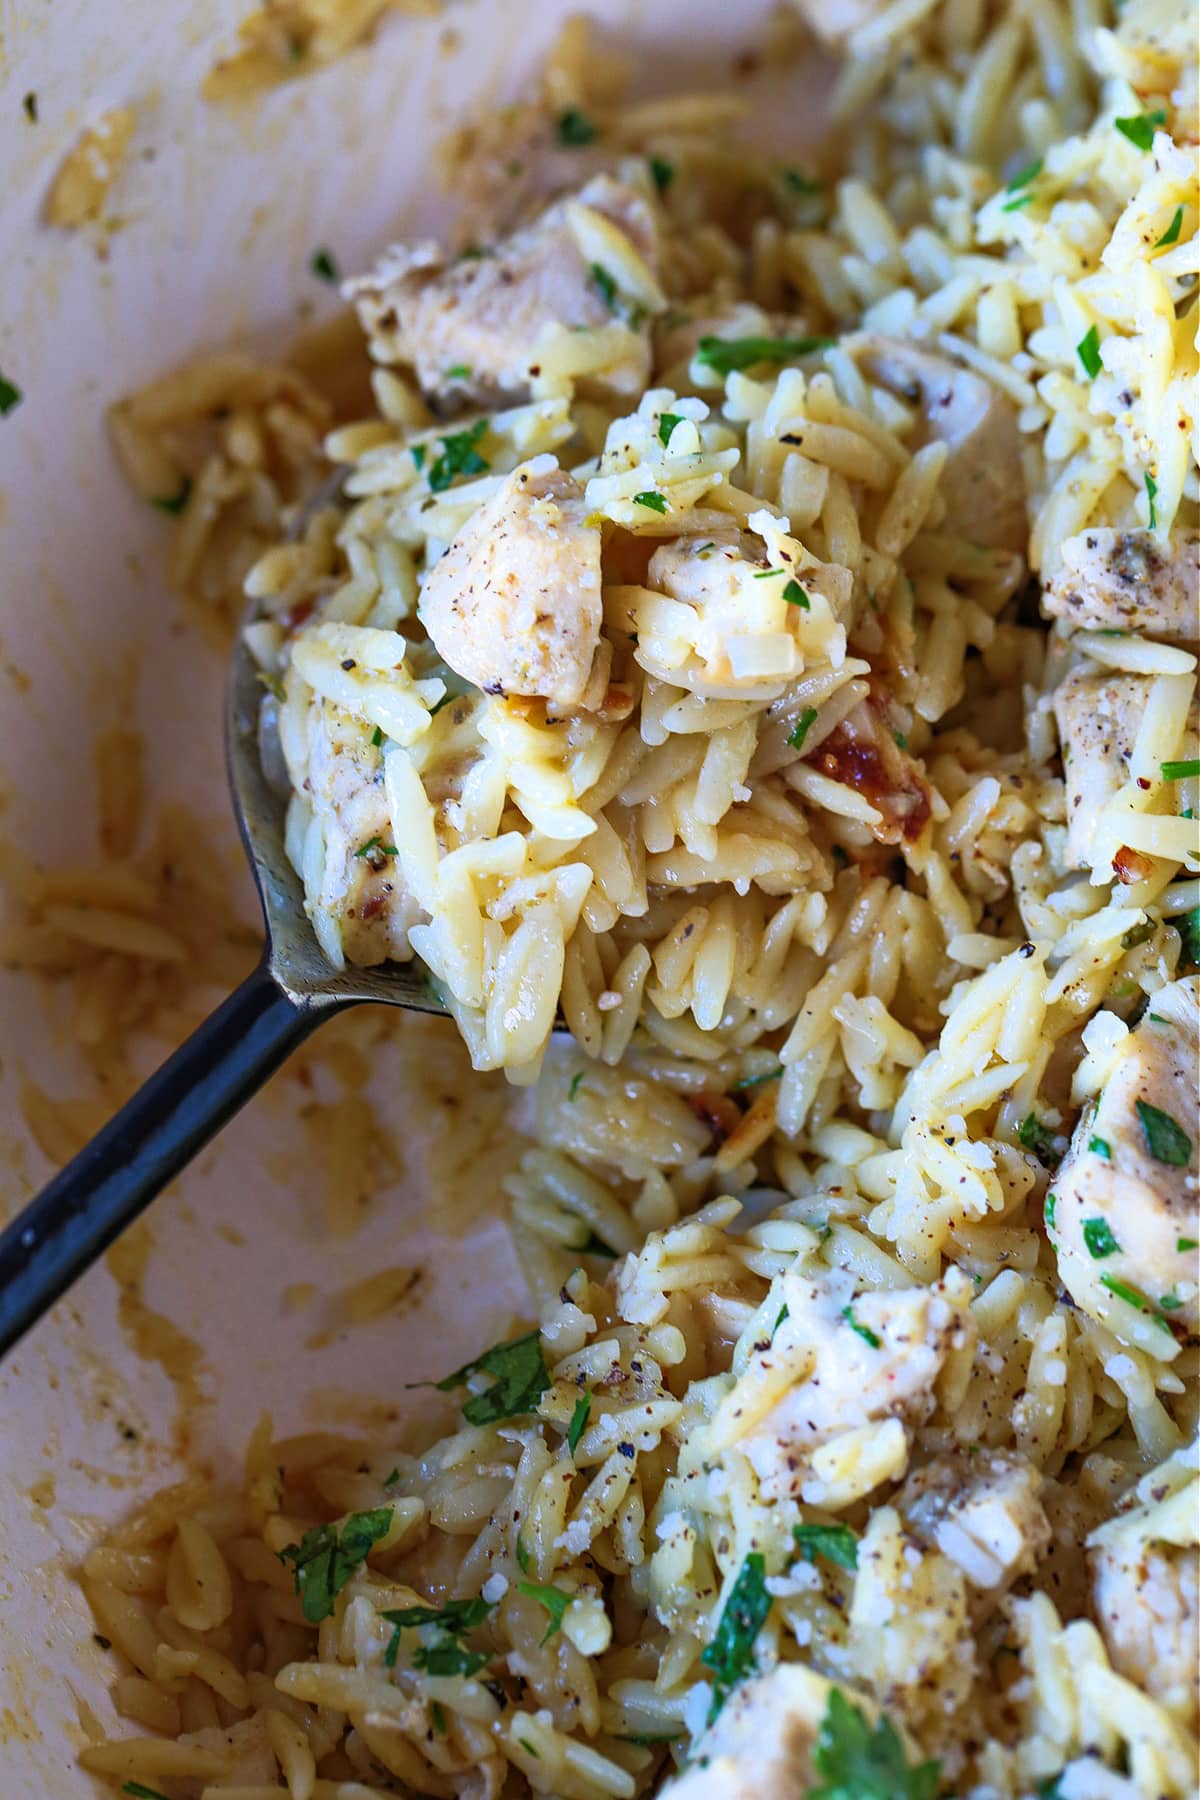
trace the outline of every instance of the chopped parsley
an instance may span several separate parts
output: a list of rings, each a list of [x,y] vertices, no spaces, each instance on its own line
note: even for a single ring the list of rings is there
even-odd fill
[[[515,1548],[516,1561],[522,1573],[528,1572],[532,1562],[531,1555],[518,1533]]]
[[[1127,950],[1135,948],[1148,941],[1154,934],[1154,925],[1148,921],[1144,921],[1123,934],[1121,940],[1122,947]]]
[[[831,337],[778,338],[763,336],[748,336],[740,338],[723,338],[716,336],[702,336],[699,341],[695,355],[695,361],[719,375],[745,370],[763,363],[784,363],[833,346],[837,340]]]
[[[1119,1252],[1121,1247],[1104,1217],[1096,1216],[1082,1220],[1082,1232],[1085,1244],[1091,1257],[1095,1260],[1099,1260]]]
[[[567,1097],[569,1101],[574,1101],[579,1090],[580,1085],[584,1079],[586,1071],[581,1069],[575,1073],[569,1085]]]
[[[1200,1248],[1200,1240],[1181,1236],[1177,1238],[1176,1249],[1177,1253],[1182,1253]]]
[[[1157,529],[1157,523],[1156,498],[1158,490],[1157,483],[1152,473],[1146,472],[1144,478],[1145,486],[1148,502],[1148,517],[1149,527],[1152,531]]]
[[[1062,1800],[1061,1779],[1061,1773],[1048,1778],[1039,1783],[1034,1790],[1038,1800]]]
[[[1161,765],[1163,778],[1167,781],[1182,780],[1200,776],[1200,758],[1164,761]]]
[[[875,1349],[882,1349],[882,1341],[874,1331],[855,1318],[852,1305],[848,1305],[842,1309],[841,1315],[847,1322],[853,1331],[858,1335],[871,1347]]]
[[[539,1332],[535,1330],[515,1339],[496,1345],[434,1385],[438,1390],[447,1392],[463,1386],[474,1373],[481,1372],[495,1377],[493,1385],[483,1392],[471,1396],[463,1405],[463,1415],[469,1424],[480,1426],[505,1418],[531,1413],[551,1383],[542,1352]]]
[[[532,1743],[526,1738],[522,1737],[517,1739],[518,1744],[532,1757],[536,1760],[540,1760],[540,1753]]]
[[[1048,1228],[1053,1228],[1055,1224],[1056,1194],[1051,1190],[1046,1196],[1044,1204],[1044,1219]]]
[[[820,180],[807,176],[801,171],[794,168],[786,168],[781,171],[781,179],[784,186],[790,193],[802,196],[814,196],[823,192],[825,184]]]
[[[591,1408],[591,1395],[585,1393],[576,1401],[566,1435],[566,1441],[569,1452],[573,1459],[577,1447],[587,1426]]]
[[[492,1604],[479,1597],[449,1601],[441,1608],[420,1605],[381,1612],[380,1616],[394,1627],[385,1655],[388,1668],[396,1665],[401,1632],[410,1629],[431,1629],[434,1635],[415,1649],[413,1657],[413,1666],[435,1676],[474,1675],[490,1660],[490,1653],[467,1651],[458,1640],[483,1623],[493,1609]]]
[[[589,266],[589,279],[611,311],[616,309],[617,285],[613,275],[599,263],[593,261]]]
[[[1150,1318],[1165,1330],[1169,1330],[1167,1323],[1156,1314],[1147,1296],[1138,1289],[1112,1276],[1106,1274],[1101,1276],[1101,1285],[1115,1296]]]
[[[423,469],[426,461],[427,447],[423,444],[410,445],[410,453],[415,466],[419,472]]]
[[[756,1667],[753,1647],[771,1609],[772,1601],[765,1584],[765,1561],[761,1553],[752,1552],[747,1555],[728,1595],[715,1635],[703,1653],[702,1662],[714,1672],[708,1723],[716,1719],[734,1686]]]
[[[817,716],[817,709],[810,707],[805,707],[800,714],[795,727],[786,740],[789,745],[798,751],[802,749],[809,731]]]
[[[431,1706],[431,1727],[438,1736],[447,1736],[447,1722],[445,1712],[440,1702],[434,1701]]]
[[[470,366],[462,363],[458,363],[446,369],[446,380],[469,380],[473,371]]]
[[[1099,348],[1099,335],[1097,326],[1093,324],[1076,346],[1076,353],[1089,379],[1093,379],[1100,373],[1102,366]]]
[[[1018,1129],[1018,1138],[1022,1146],[1046,1163],[1057,1163],[1058,1159],[1054,1149],[1054,1140],[1052,1131],[1041,1123],[1035,1112],[1030,1112],[1021,1123]]]
[[[797,580],[791,577],[785,585],[782,596],[785,602],[799,607],[804,610],[811,610],[810,600],[807,593]]]
[[[790,1316],[790,1310],[786,1302],[781,1307],[772,1328],[772,1343],[775,1336],[782,1325]]]
[[[803,1558],[812,1564],[820,1556],[844,1569],[852,1571],[857,1570],[857,1536],[847,1525],[800,1524],[793,1528],[793,1537]]]
[[[1004,191],[1011,194],[1019,192],[1028,187],[1042,171],[1043,165],[1043,159],[1039,157],[1028,164],[1012,177],[1007,184]]]
[[[321,246],[316,249],[311,256],[309,265],[310,271],[315,277],[327,283],[336,283],[339,278],[339,269],[333,254],[327,247]]]
[[[373,730],[370,742],[373,747],[380,747],[385,739],[381,727],[377,726]]]
[[[151,504],[160,511],[171,516],[178,516],[184,511],[190,498],[193,484],[190,477],[185,476],[182,480],[179,488],[174,495],[152,497]],[[3,384],[0,382],[0,416],[6,410],[4,406]]]
[[[664,194],[674,178],[676,173],[674,165],[664,158],[654,155],[648,159],[649,169],[656,188],[660,195]]]
[[[302,1612],[309,1623],[318,1624],[332,1614],[335,1600],[372,1548],[389,1530],[393,1517],[391,1506],[348,1515],[339,1528],[336,1524],[322,1524],[306,1532],[299,1543],[286,1546],[278,1553],[280,1561],[293,1567],[295,1592],[300,1597]]]
[[[1155,129],[1160,126],[1165,125],[1167,116],[1165,110],[1157,109],[1152,112],[1114,119],[1115,128],[1119,131],[1140,151],[1149,152],[1152,148]]]
[[[665,514],[668,509],[668,504],[666,499],[662,494],[652,490],[646,490],[633,495],[633,503],[651,510],[660,514]]]
[[[1148,1152],[1153,1159],[1169,1166],[1186,1167],[1190,1159],[1193,1141],[1177,1122],[1167,1113],[1140,1099],[1135,1102],[1135,1109],[1142,1126]]]
[[[908,740],[907,735],[901,732],[892,732],[894,742],[899,749],[903,750],[907,749]]]
[[[885,1715],[872,1727],[863,1712],[835,1687],[830,1693],[813,1756],[813,1767],[822,1780],[821,1787],[809,1789],[809,1800],[934,1800],[940,1784],[941,1767],[938,1761],[926,1761],[914,1768],[908,1765],[900,1737]]]
[[[1005,213],[1011,213],[1022,209],[1031,203],[1034,198],[1033,189],[1027,189],[1005,202],[1001,209]]]
[[[1157,249],[1171,246],[1176,243],[1180,237],[1183,215],[1183,206],[1179,205],[1176,209],[1171,221],[1166,230],[1151,248]]]
[[[557,135],[560,143],[569,147],[581,147],[592,143],[598,135],[597,126],[589,117],[577,108],[571,107],[560,113],[557,123]]]
[[[1159,1297],[1158,1303],[1159,1307],[1166,1311],[1178,1310],[1185,1303],[1176,1295],[1172,1293]]]
[[[576,1596],[552,1585],[543,1585],[521,1581],[517,1586],[520,1593],[538,1602],[548,1613],[550,1622],[538,1646],[545,1646],[561,1629],[564,1615]]]
[[[1087,1146],[1089,1151],[1100,1156],[1107,1161],[1112,1161],[1112,1150],[1108,1141],[1098,1136],[1092,1135]]]
[[[394,1467],[384,1479],[382,1484],[385,1489],[388,1489],[398,1485],[402,1478],[401,1470],[397,1467]]]
[[[448,488],[459,475],[468,476],[485,473],[490,465],[478,452],[477,446],[487,430],[487,421],[481,419],[465,431],[450,434],[441,439],[441,453],[430,468],[428,479],[431,492],[438,493]]]
[[[125,1782],[120,1791],[124,1795],[131,1796],[135,1800],[168,1800],[160,1791],[133,1780]]]
[[[1200,964],[1200,905],[1187,913],[1180,915],[1174,923],[1181,939],[1183,960],[1190,965]]]
[[[376,856],[387,857],[394,857],[399,853],[395,844],[384,844],[379,836],[373,836],[354,852],[355,859],[373,860]]]
[[[657,432],[659,440],[664,447],[668,446],[672,434],[676,426],[682,422],[682,415],[665,412],[660,417]]]
[[[745,1077],[732,1084],[730,1092],[744,1091],[780,1079],[785,1071],[782,1065],[777,1066],[759,1075]]]

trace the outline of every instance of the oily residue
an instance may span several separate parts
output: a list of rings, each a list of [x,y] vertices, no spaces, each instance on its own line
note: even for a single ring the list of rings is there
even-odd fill
[[[188,1447],[193,1416],[208,1399],[200,1384],[205,1365],[199,1344],[166,1316],[153,1310],[144,1299],[142,1291],[154,1239],[149,1226],[144,1220],[129,1228],[107,1253],[106,1263],[119,1288],[118,1323],[138,1357],[158,1364],[176,1389],[176,1410],[171,1429],[175,1446],[182,1455]]]
[[[931,814],[930,792],[912,761],[895,744],[857,735],[843,723],[834,729],[807,760],[827,776],[853,789],[882,815],[881,822],[871,828],[882,843],[914,842],[919,838]]]

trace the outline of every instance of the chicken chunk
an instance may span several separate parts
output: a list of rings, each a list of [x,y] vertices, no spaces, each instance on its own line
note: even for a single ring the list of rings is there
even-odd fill
[[[1051,1529],[1040,1499],[1043,1481],[1040,1471],[1020,1455],[983,1451],[975,1455],[951,1455],[935,1458],[909,1477],[896,1502],[910,1532],[920,1542],[939,1551],[958,1565],[974,1588],[993,1591],[1005,1589],[1018,1576],[1031,1570],[1050,1541]]]
[[[800,1495],[816,1504],[842,1503],[851,1496],[846,1488],[847,1472],[818,1452],[838,1438],[891,1419],[902,1424],[923,1422],[935,1404],[934,1385],[950,1350],[966,1341],[968,1284],[954,1279],[935,1287],[875,1291],[855,1297],[852,1278],[840,1271],[818,1284],[793,1271],[785,1282],[786,1314],[769,1345],[751,1360],[767,1378],[781,1361],[798,1363],[808,1371],[741,1441],[740,1448],[754,1466],[766,1498]],[[899,1465],[880,1469],[878,1480],[903,1472],[904,1432],[894,1431],[863,1448],[869,1458],[881,1443],[899,1453]]]
[[[458,673],[488,693],[540,697],[560,707],[578,706],[585,698],[601,638],[601,540],[599,528],[586,522],[582,488],[547,457],[540,457],[514,471],[490,501],[481,506],[425,580],[420,603],[421,616],[441,656]]]
[[[672,1800],[792,1800],[807,1792],[817,1777],[811,1758],[829,1702],[831,1683],[802,1664],[788,1663],[741,1683],[730,1695],[713,1725],[698,1740],[686,1772],[668,1790]],[[871,1719],[875,1707],[851,1692],[846,1697]]]
[[[976,544],[1025,554],[1029,530],[1019,431],[1011,403],[982,376],[908,343],[869,333],[852,346],[869,376],[911,403],[921,405],[924,419],[915,446],[935,440],[946,443],[950,452],[940,485],[950,531]]]
[[[1073,868],[1089,867],[1096,824],[1102,811],[1128,778],[1129,763],[1152,683],[1148,676],[1108,672],[1094,675],[1074,674],[1060,685],[1053,696],[1063,760],[1067,811],[1067,850]]]
[[[1200,637],[1200,536],[1173,531],[1166,552],[1150,531],[1092,528],[1062,543],[1060,567],[1047,583],[1043,599],[1047,613],[1083,629],[1128,629],[1170,642],[1189,643]]]
[[[648,320],[658,302],[656,230],[649,204],[630,187],[604,174],[589,182],[575,197],[558,201],[533,222],[487,251],[448,263],[438,244],[428,241],[392,249],[369,276],[347,284],[346,293],[355,299],[376,359],[412,363],[423,391],[437,404],[489,406],[528,398],[536,369],[535,347],[546,327],[597,329],[624,323],[628,340],[614,363],[592,378],[598,390],[633,395],[646,387],[650,361]],[[608,233],[610,251],[591,241]]]
[[[1168,1320],[1194,1330],[1200,1322],[1197,1299],[1197,1246],[1200,1242],[1200,1181],[1196,1137],[1196,1081],[1200,1024],[1200,977],[1191,976],[1168,985],[1153,996],[1143,1021],[1123,1040],[1096,1109],[1081,1118],[1056,1180],[1048,1213],[1061,1278],[1079,1306],[1122,1336],[1126,1330],[1124,1298],[1154,1308],[1152,1332],[1168,1332]]]

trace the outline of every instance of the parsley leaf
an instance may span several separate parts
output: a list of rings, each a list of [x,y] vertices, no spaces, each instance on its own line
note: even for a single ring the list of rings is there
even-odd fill
[[[787,581],[783,591],[782,596],[785,602],[799,607],[805,610],[811,610],[811,606],[809,596],[799,582],[792,578]]]
[[[1170,781],[1189,779],[1200,775],[1200,759],[1167,760],[1161,764],[1163,780]]]
[[[0,418],[5,417],[19,406],[24,398],[23,392],[0,372]]]
[[[1182,959],[1184,963],[1193,966],[1200,964],[1200,905],[1190,911],[1177,917],[1174,922],[1182,943]]]
[[[1031,162],[1014,175],[1006,185],[1005,192],[1010,193],[1015,193],[1029,186],[1036,177],[1042,172],[1043,164],[1043,159],[1039,157]]]
[[[310,272],[319,279],[328,283],[336,283],[339,278],[339,271],[335,258],[329,249],[323,246],[314,251],[309,264]]]
[[[817,709],[810,707],[806,707],[801,711],[796,725],[786,740],[790,747],[798,751],[802,749],[810,729],[817,717]]]
[[[1180,1253],[1200,1248],[1200,1241],[1189,1237],[1181,1236],[1177,1238],[1176,1251]]]
[[[299,1543],[284,1547],[279,1553],[279,1561],[293,1565],[295,1593],[300,1597],[305,1620],[315,1624],[332,1615],[335,1599],[377,1542],[386,1535],[393,1518],[391,1506],[348,1515],[339,1529],[336,1524],[322,1524],[306,1532]]]
[[[848,1305],[842,1309],[841,1315],[847,1322],[853,1331],[863,1339],[873,1349],[882,1349],[882,1341],[872,1329],[858,1321],[854,1315],[852,1305]]]
[[[597,262],[591,262],[589,266],[589,275],[592,285],[596,288],[604,302],[612,311],[616,306],[617,286],[616,281],[610,272]]]
[[[568,1450],[572,1457],[587,1426],[591,1408],[591,1394],[584,1394],[576,1401],[566,1436]]]
[[[633,503],[651,510],[659,514],[665,514],[668,509],[667,499],[661,494],[652,490],[646,490],[633,495]]]
[[[515,1547],[516,1560],[522,1573],[528,1572],[532,1562],[531,1555],[518,1534]]]
[[[1149,1154],[1155,1160],[1170,1166],[1187,1167],[1191,1155],[1192,1140],[1177,1122],[1167,1113],[1142,1100],[1136,1100],[1135,1109],[1142,1126]]]
[[[422,1642],[413,1653],[413,1666],[433,1675],[473,1675],[490,1660],[490,1652],[470,1652],[457,1641],[484,1622],[493,1609],[492,1604],[479,1597],[448,1601],[440,1608],[423,1605],[384,1611],[379,1615],[395,1627],[385,1655],[387,1667],[395,1667],[402,1630],[432,1628],[437,1634],[430,1642]]]
[[[1094,1134],[1090,1139],[1088,1145],[1089,1152],[1099,1155],[1106,1161],[1112,1161],[1112,1153],[1111,1146],[1108,1141]]]
[[[673,180],[676,172],[673,164],[661,157],[654,155],[648,159],[650,172],[656,188],[660,195],[664,193]]]
[[[561,1629],[563,1619],[568,1608],[576,1596],[552,1585],[543,1585],[521,1581],[517,1586],[520,1593],[538,1602],[548,1613],[550,1622],[540,1642],[540,1647],[550,1641]]]
[[[784,1072],[783,1065],[779,1065],[759,1075],[745,1077],[732,1084],[730,1091],[735,1092],[744,1091],[780,1079]]]
[[[1150,113],[1114,119],[1114,125],[1136,148],[1144,152],[1149,152],[1152,148],[1155,129],[1160,126],[1165,125],[1167,116],[1164,110],[1158,109]]]
[[[1156,498],[1158,490],[1157,482],[1151,473],[1146,472],[1144,478],[1145,487],[1148,501],[1148,518],[1149,530],[1157,530]]]
[[[803,172],[794,168],[786,168],[781,171],[781,179],[784,186],[790,193],[803,196],[813,196],[823,192],[825,184],[820,180],[806,176]]]
[[[557,133],[560,144],[570,147],[582,147],[594,141],[598,134],[598,129],[594,122],[578,109],[571,106],[560,113],[557,123]]]
[[[1018,1129],[1018,1138],[1022,1146],[1033,1153],[1042,1162],[1055,1166],[1060,1159],[1055,1152],[1053,1131],[1043,1125],[1034,1112],[1030,1112],[1021,1123]]]
[[[426,445],[418,443],[410,446],[410,454],[414,464],[418,471],[423,470],[426,461],[427,449]]]
[[[434,1676],[446,1677],[455,1676],[469,1677],[479,1672],[491,1659],[491,1653],[486,1651],[474,1652],[468,1651],[451,1639],[443,1638],[430,1645],[421,1644],[413,1653],[413,1667]]]
[[[940,1763],[930,1760],[910,1769],[898,1734],[887,1717],[881,1717],[873,1728],[862,1711],[835,1687],[830,1693],[813,1756],[814,1769],[822,1779],[822,1786],[810,1790],[809,1800],[934,1800],[940,1781]]]
[[[699,341],[694,359],[720,376],[747,369],[763,363],[781,363],[800,358],[834,345],[837,339],[830,337],[776,338],[764,336],[753,336],[731,339],[704,335]]]
[[[539,1331],[535,1330],[517,1338],[495,1346],[434,1385],[440,1391],[451,1391],[466,1384],[469,1377],[479,1371],[496,1377],[494,1384],[483,1393],[472,1395],[463,1405],[463,1414],[468,1423],[479,1426],[501,1419],[533,1412],[541,1396],[551,1384],[541,1348]]]
[[[1076,346],[1076,353],[1089,379],[1093,379],[1100,373],[1102,366],[1099,349],[1099,335],[1097,326],[1093,324]]]
[[[660,418],[657,433],[659,440],[664,447],[668,446],[673,430],[682,421],[682,416],[664,411]]]
[[[1044,1219],[1047,1227],[1052,1229],[1055,1225],[1056,1197],[1055,1192],[1051,1191],[1046,1194],[1044,1205]]]
[[[456,363],[446,370],[446,380],[469,380],[472,373],[471,367],[463,363]]]
[[[857,1569],[857,1536],[847,1525],[800,1524],[793,1528],[793,1536],[803,1558],[812,1564],[820,1556],[842,1568],[853,1571]]]
[[[1107,1221],[1101,1215],[1082,1220],[1082,1235],[1090,1256],[1096,1261],[1119,1252],[1121,1248]]]
[[[1117,1297],[1151,1319],[1163,1329],[1169,1331],[1169,1325],[1155,1313],[1151,1304],[1146,1295],[1137,1288],[1105,1273],[1100,1279],[1102,1286]]]
[[[393,844],[384,844],[379,836],[373,836],[354,852],[354,859],[372,860],[375,856],[393,857],[398,854],[397,846]]]
[[[190,477],[185,476],[182,480],[179,488],[174,495],[153,497],[151,503],[157,510],[176,517],[184,511],[191,494],[193,485]],[[3,395],[0,391],[0,413],[3,413]]]
[[[160,1791],[133,1780],[123,1783],[121,1794],[133,1797],[133,1800],[168,1800]]]
[[[1171,221],[1163,234],[1152,247],[1156,249],[1170,246],[1176,243],[1180,237],[1183,215],[1183,206],[1179,205],[1176,209]]]
[[[380,1616],[402,1630],[434,1625],[453,1636],[460,1636],[484,1622],[493,1609],[492,1604],[479,1597],[448,1601],[440,1608],[427,1605],[419,1605],[381,1612]]]
[[[715,1635],[703,1653],[701,1661],[714,1672],[713,1690],[708,1719],[710,1725],[721,1710],[729,1694],[741,1679],[755,1668],[754,1645],[771,1609],[772,1599],[765,1586],[765,1561],[761,1553],[752,1552],[747,1555],[728,1595]]]
[[[445,491],[460,474],[467,476],[485,473],[490,465],[477,451],[476,447],[487,430],[487,420],[479,420],[464,432],[450,434],[441,439],[441,453],[430,468],[428,479],[431,491],[437,493]]]

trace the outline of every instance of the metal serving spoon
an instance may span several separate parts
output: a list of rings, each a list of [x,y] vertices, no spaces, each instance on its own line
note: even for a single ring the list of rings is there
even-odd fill
[[[0,1356],[21,1337],[247,1101],[312,1030],[335,1013],[368,1000],[428,1013],[446,1013],[417,963],[335,970],[324,957],[304,910],[302,887],[284,849],[283,802],[266,775],[259,740],[263,692],[255,662],[239,633],[230,668],[225,713],[226,764],[232,800],[262,904],[266,941],[258,967],[143,1086],[82,1151],[0,1232]],[[324,489],[304,516],[330,497]]]

